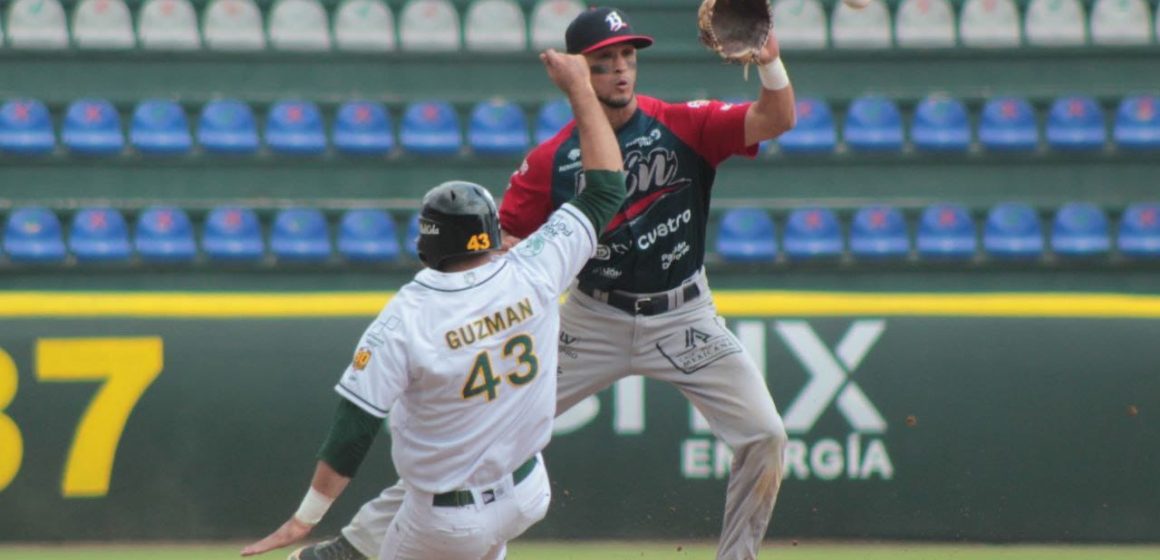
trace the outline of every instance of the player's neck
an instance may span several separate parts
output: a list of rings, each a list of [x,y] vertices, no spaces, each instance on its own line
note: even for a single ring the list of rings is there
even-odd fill
[[[631,118],[638,108],[638,101],[635,94],[629,104],[620,108],[614,108],[604,104],[602,107],[614,131],[619,130]]]
[[[462,272],[483,266],[490,262],[492,255],[491,253],[485,253],[478,256],[449,263],[440,272],[451,273]]]

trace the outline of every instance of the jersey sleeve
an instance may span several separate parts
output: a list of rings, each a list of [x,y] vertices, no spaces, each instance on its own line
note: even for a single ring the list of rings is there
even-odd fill
[[[512,175],[502,199],[499,214],[502,230],[520,238],[526,238],[541,225],[545,223],[552,211],[551,190],[551,182],[553,150],[542,144],[530,152],[519,168]]]
[[[566,203],[551,215],[546,223],[514,247],[507,256],[539,285],[547,290],[547,297],[559,297],[595,252],[597,235],[591,222],[582,212],[570,203]]]
[[[758,154],[759,144],[745,145],[745,117],[751,102],[733,104],[715,101],[694,101],[683,104],[669,106],[669,123],[676,134],[715,167],[733,155],[752,157]]]
[[[401,312],[403,295],[399,294],[366,330],[356,347],[352,361],[347,367],[335,389],[338,394],[368,413],[380,418],[384,418],[409,384],[409,371],[407,355],[406,329]]]

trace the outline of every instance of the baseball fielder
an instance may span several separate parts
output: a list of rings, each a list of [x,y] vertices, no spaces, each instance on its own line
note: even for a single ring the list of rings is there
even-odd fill
[[[616,132],[627,174],[627,200],[602,233],[595,257],[582,269],[561,310],[561,354],[557,399],[558,415],[627,375],[642,375],[674,384],[707,419],[715,435],[734,451],[717,559],[744,560],[756,558],[780,488],[786,432],[760,371],[717,315],[703,269],[709,202],[717,166],[732,155],[755,156],[760,142],[780,135],[795,124],[794,95],[772,32],[758,58],[761,89],[757,102],[734,104],[706,100],[674,105],[636,94],[637,51],[651,45],[654,39],[634,32],[623,12],[610,8],[596,8],[578,15],[565,32],[568,53],[585,55],[591,70],[591,80],[606,117]],[[576,127],[569,125],[552,139],[534,148],[511,180],[500,210],[501,223],[509,241],[529,234],[586,184],[576,160],[582,153]],[[358,560],[374,554],[405,493],[404,485],[395,485],[364,506],[338,538],[296,551],[292,558]],[[692,328],[699,333],[689,349],[686,335]]]
[[[502,246],[497,208],[486,188],[463,181],[446,182],[425,194],[420,215],[419,254],[427,266],[391,300],[363,335],[352,360],[335,388],[342,398],[330,434],[321,450],[310,488],[298,511],[278,531],[241,551],[244,557],[263,552],[305,536],[345,488],[389,412],[393,463],[405,482],[405,497],[381,537],[380,558],[406,560],[504,559],[507,543],[545,516],[550,500],[550,486],[540,453],[550,439],[555,406],[560,296],[596,249],[598,236],[624,200],[625,187],[618,145],[592,87],[584,58],[548,51],[541,55],[551,79],[568,95],[577,117],[587,189],[553,212],[542,226],[500,258],[492,254]]]

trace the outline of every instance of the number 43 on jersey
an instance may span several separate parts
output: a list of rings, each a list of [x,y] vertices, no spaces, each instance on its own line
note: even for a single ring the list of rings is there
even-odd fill
[[[533,340],[529,334],[519,334],[507,340],[502,347],[502,356],[505,360],[515,355],[517,365],[515,370],[499,377],[495,377],[491,357],[487,351],[480,352],[475,359],[462,390],[462,398],[467,399],[483,395],[489,403],[498,396],[498,389],[505,378],[516,387],[525,385],[533,380],[538,374],[539,363],[534,351]]]

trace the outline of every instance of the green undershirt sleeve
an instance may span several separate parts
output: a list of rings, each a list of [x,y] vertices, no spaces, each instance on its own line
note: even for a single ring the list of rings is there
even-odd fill
[[[585,189],[572,200],[571,204],[583,212],[592,223],[597,236],[601,234],[608,223],[623,204],[626,194],[625,174],[621,171],[601,170],[585,170]]]
[[[382,425],[382,419],[368,413],[346,399],[340,399],[330,431],[317,456],[318,459],[325,462],[338,473],[349,478],[353,478],[368,452]]]

